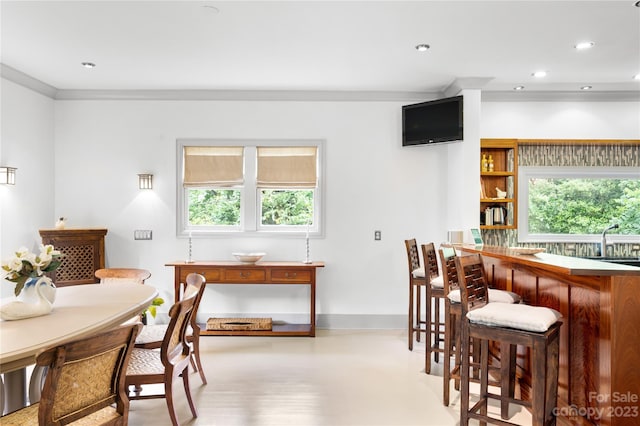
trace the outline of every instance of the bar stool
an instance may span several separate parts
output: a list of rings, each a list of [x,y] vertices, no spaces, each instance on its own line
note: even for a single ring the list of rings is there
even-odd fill
[[[426,300],[427,306],[425,320],[425,328],[431,332],[427,334],[427,342],[425,342],[425,373],[430,375],[431,367],[431,355],[433,354],[434,362],[439,363],[439,353],[444,353],[444,349],[440,347],[440,342],[444,340],[444,328],[445,324],[440,320],[440,308],[441,300],[445,298],[443,277],[440,275],[438,266],[437,255],[433,242],[421,245],[425,269],[425,274],[429,281],[429,285],[426,285]],[[431,337],[433,337],[433,343],[431,343]]]
[[[459,376],[460,356],[460,341],[459,324],[461,313],[461,306],[460,302],[454,302],[448,296],[452,292],[457,290],[459,293],[459,287],[457,277],[457,270],[455,266],[455,261],[456,253],[454,247],[442,247],[438,250],[442,267],[443,275],[444,292],[447,296],[444,306],[445,311],[444,316],[445,324],[443,380],[443,405],[448,407],[450,400],[450,380],[455,379],[455,388],[459,390],[460,374]],[[454,356],[454,369],[451,368],[451,359],[452,353]]]
[[[408,331],[408,349],[413,351],[413,342],[415,333],[416,341],[420,342],[420,334],[426,331],[425,321],[421,320],[421,288],[426,286],[425,269],[421,268],[419,254],[417,244],[415,239],[405,240],[408,263],[409,287]]]
[[[488,286],[481,255],[476,254],[455,258],[458,280],[460,284],[462,301],[461,334],[461,395],[460,426],[468,425],[471,418],[484,422],[503,425],[514,424],[507,421],[509,404],[513,403],[530,408],[533,426],[554,425],[556,420],[553,411],[557,402],[557,392],[558,382],[560,314],[553,309],[519,304],[489,303]],[[516,349],[517,344],[530,348],[531,366],[531,401],[514,399]],[[480,399],[473,407],[469,408],[469,366],[470,338],[480,340]],[[498,342],[500,349],[500,367],[501,395],[488,393],[489,341]],[[500,400],[502,420],[489,416],[487,412],[489,399]]]
[[[445,326],[444,342],[443,393],[443,405],[448,406],[450,401],[450,381],[455,379],[455,389],[459,390],[460,376],[460,338],[461,298],[455,261],[456,252],[452,245],[442,245],[438,251],[444,279],[443,281],[445,298],[444,303],[445,312],[444,316]],[[520,303],[521,299],[518,294],[508,291],[488,288],[489,302],[508,303]],[[472,345],[473,350],[471,366],[477,370],[478,366],[477,361],[479,355],[478,344]],[[478,382],[476,373],[472,377],[472,382]],[[451,369],[451,359],[454,355],[454,365]],[[500,384],[496,382],[491,384]]]

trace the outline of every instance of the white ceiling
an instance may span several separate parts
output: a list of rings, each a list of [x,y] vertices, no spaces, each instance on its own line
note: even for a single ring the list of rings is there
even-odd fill
[[[344,91],[444,93],[449,86],[482,86],[483,92],[513,92],[513,86],[525,85],[525,92],[580,92],[580,86],[593,85],[593,92],[625,93],[640,100],[640,81],[632,78],[640,72],[640,7],[634,6],[635,0],[614,1],[185,1],[1,1],[1,59],[3,71],[16,70],[64,92],[96,90],[267,91]],[[575,51],[574,44],[586,40],[595,41],[595,47],[587,51]],[[543,80],[533,79],[531,73],[542,68],[549,73]],[[432,47],[425,53],[417,52],[415,44],[427,43]],[[94,70],[81,67],[83,60],[96,63]]]

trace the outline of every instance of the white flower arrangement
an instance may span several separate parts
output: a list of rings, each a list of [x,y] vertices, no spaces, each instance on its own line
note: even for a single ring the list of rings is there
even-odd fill
[[[14,294],[19,295],[28,279],[41,277],[44,273],[52,271],[60,267],[62,254],[51,245],[44,245],[40,244],[40,254],[36,256],[35,254],[30,252],[26,247],[21,247],[16,251],[12,257],[2,262],[2,269],[5,274],[4,278],[9,281],[16,283]]]

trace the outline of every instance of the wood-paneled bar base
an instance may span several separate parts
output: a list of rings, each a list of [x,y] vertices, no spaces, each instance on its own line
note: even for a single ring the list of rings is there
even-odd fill
[[[198,261],[190,263],[182,261],[165,264],[174,268],[174,295],[176,302],[179,298],[188,274],[197,273],[205,276],[207,284],[241,285],[245,284],[308,285],[310,289],[309,302],[310,306],[309,323],[303,324],[274,324],[271,330],[207,330],[206,325],[202,327],[201,335],[222,335],[289,336],[315,336],[316,314],[316,269],[324,266],[323,262],[304,263],[300,262],[259,262],[252,264],[228,261]]]
[[[518,255],[508,248],[460,246],[462,252],[482,254],[490,286],[518,293],[526,304],[550,307],[561,312],[563,324],[561,328],[557,412],[559,424],[586,425],[638,426],[640,422],[640,268],[630,266],[542,253],[534,255]],[[526,399],[530,390],[529,358],[527,353],[518,349],[519,382],[522,393]]]

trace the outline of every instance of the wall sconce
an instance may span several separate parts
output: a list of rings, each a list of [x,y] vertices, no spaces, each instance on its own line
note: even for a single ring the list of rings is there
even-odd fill
[[[16,185],[15,184],[15,173],[17,169],[13,167],[0,167],[0,184]]]
[[[139,188],[142,189],[152,189],[153,187],[153,174],[138,174],[139,180]]]

